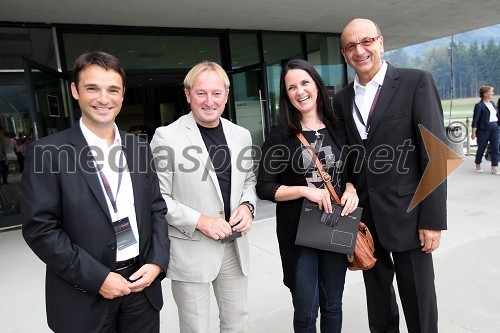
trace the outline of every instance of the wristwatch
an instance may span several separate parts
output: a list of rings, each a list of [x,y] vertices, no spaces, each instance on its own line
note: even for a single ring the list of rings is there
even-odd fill
[[[252,216],[252,219],[254,219],[254,214],[255,208],[254,210],[254,205],[249,202],[250,201],[247,201],[243,202],[239,205],[243,205],[247,206]]]

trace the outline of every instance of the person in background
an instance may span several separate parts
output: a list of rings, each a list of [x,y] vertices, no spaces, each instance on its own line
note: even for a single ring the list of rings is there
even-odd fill
[[[229,77],[218,63],[205,61],[193,66],[184,79],[184,92],[192,111],[165,127],[157,128],[151,143],[155,158],[161,191],[169,209],[167,216],[171,241],[171,259],[166,276],[172,279],[171,285],[173,296],[178,308],[180,333],[209,332],[210,306],[210,285],[212,285],[219,309],[220,332],[233,333],[244,332],[248,317],[247,294],[248,285],[249,251],[247,233],[252,227],[256,202],[255,183],[251,153],[252,143],[249,131],[221,117],[228,99],[229,89]]]
[[[21,182],[21,214],[24,238],[33,251],[46,265],[46,308],[48,325],[54,332],[159,332],[159,312],[163,304],[161,282],[169,261],[169,239],[166,219],[167,207],[160,193],[159,184],[152,162],[152,155],[147,142],[135,136],[118,130],[115,120],[121,109],[125,91],[125,71],[117,58],[107,53],[97,51],[83,54],[76,59],[73,69],[74,81],[71,85],[72,96],[78,101],[83,117],[71,128],[38,140],[26,149],[26,165]]]
[[[6,141],[6,137],[5,137],[3,128],[0,128],[0,176],[1,174],[0,180],[0,184],[8,184],[8,178],[9,170],[8,166],[7,149],[8,147]]]
[[[396,68],[381,59],[384,48],[384,39],[379,28],[373,21],[366,19],[354,19],[346,25],[341,36],[341,51],[346,62],[356,73],[354,81],[334,95],[334,109],[346,133],[348,146],[360,148],[349,154],[346,167],[350,172],[349,176],[358,191],[363,212],[361,220],[368,226],[374,239],[376,263],[372,269],[363,271],[367,301],[369,328],[371,332],[399,332],[399,312],[393,282],[395,274],[408,332],[438,332],[438,313],[432,254],[440,245],[441,231],[446,229],[446,161],[437,161],[433,168],[433,177],[445,180],[435,188],[413,209],[408,209],[430,160],[420,130],[421,125],[442,142],[446,142],[443,123],[443,113],[439,96],[431,74],[420,70]]]
[[[16,155],[18,163],[20,173],[22,173],[24,169],[25,153],[26,146],[28,145],[30,141],[29,141],[27,136],[22,130],[18,135],[12,142],[13,149]]]
[[[290,290],[294,307],[293,324],[295,332],[316,332],[316,324],[319,308],[321,315],[320,324],[321,332],[341,332],[342,322],[342,298],[348,261],[346,255],[297,245],[295,241],[304,197],[317,203],[322,210],[332,213],[330,193],[324,183],[321,175],[307,150],[301,144],[296,134],[301,133],[314,149],[325,170],[331,177],[332,183],[344,206],[342,214],[353,212],[359,201],[353,184],[346,182],[345,174],[339,171],[341,151],[346,139],[334,129],[336,122],[326,88],[320,76],[309,62],[302,60],[290,60],[283,68],[280,83],[280,109],[278,125],[272,129],[262,147],[262,158],[260,164],[257,185],[257,195],[262,199],[277,202],[276,209],[277,232],[284,277],[284,283]]]
[[[500,117],[499,110],[492,101],[494,94],[494,88],[490,86],[481,86],[479,90],[479,95],[481,99],[474,107],[472,125],[471,139],[475,140],[477,136],[477,148],[475,160],[475,171],[479,173],[483,172],[481,165],[483,155],[489,143],[489,150],[491,162],[491,173],[495,175],[500,175],[500,170],[498,170],[499,151]]]

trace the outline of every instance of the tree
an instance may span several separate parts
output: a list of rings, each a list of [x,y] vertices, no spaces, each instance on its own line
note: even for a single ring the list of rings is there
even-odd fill
[[[449,43],[436,47],[428,48],[423,57],[417,55],[413,56],[407,52],[404,48],[388,52],[383,56],[386,60],[397,67],[405,67],[421,69],[431,72],[434,78],[439,93],[442,99],[477,97],[480,85],[486,85],[496,87],[500,92],[500,79],[497,74],[500,73],[500,42],[495,42],[494,38],[490,38],[486,44],[483,43],[479,44],[477,40],[471,42],[469,46],[462,42],[456,43]],[[451,60],[453,50],[453,86],[451,80]],[[452,97],[451,92],[452,86],[454,90]]]

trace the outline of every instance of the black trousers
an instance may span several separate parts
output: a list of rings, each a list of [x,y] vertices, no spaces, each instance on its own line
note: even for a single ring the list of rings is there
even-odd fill
[[[7,160],[2,160],[4,161],[0,161],[0,168],[1,180],[3,184],[7,184],[8,180],[7,180],[9,172]]]
[[[135,333],[139,332],[150,333],[159,333],[159,312],[152,306],[144,292],[134,293],[133,292],[128,295],[110,300],[110,307],[108,315],[101,331],[103,333]],[[124,277],[128,279],[134,272],[138,270],[139,266],[137,264],[117,272]]]
[[[374,239],[377,262],[374,268],[363,272],[365,284],[370,332],[399,332],[399,314],[393,282],[394,276],[396,276],[398,288],[408,330],[411,333],[423,332],[428,333],[438,332],[437,324],[438,320],[437,301],[434,282],[434,274],[432,254],[426,254],[419,248],[403,252],[392,252],[392,254],[382,247],[374,230],[370,230]]]

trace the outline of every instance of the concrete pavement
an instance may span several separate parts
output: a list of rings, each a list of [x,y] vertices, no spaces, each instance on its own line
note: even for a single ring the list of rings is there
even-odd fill
[[[497,254],[500,249],[500,177],[488,173],[478,174],[473,171],[473,156],[467,156],[463,165],[448,178],[448,231],[443,232],[441,246],[434,254],[439,310],[439,322],[440,332],[451,333],[469,332],[486,333],[500,332],[500,292],[496,284],[500,279],[500,269]],[[249,281],[249,306],[250,312],[248,333],[292,333],[292,309],[289,291],[282,283],[281,265],[275,233],[275,222],[272,203],[260,202],[257,220],[250,234],[251,254],[251,269]],[[0,233],[0,332],[49,332],[45,316],[44,291],[45,266],[29,249],[22,238],[20,229]],[[348,272],[344,295],[344,313],[343,332],[349,333],[368,332],[364,288],[361,272]],[[161,332],[178,333],[177,310],[171,294],[169,280],[163,280],[165,305],[161,313]],[[212,299],[212,310],[211,332],[218,332],[216,301]],[[401,332],[406,332],[401,308]],[[489,163],[484,163],[483,167],[487,172]]]

